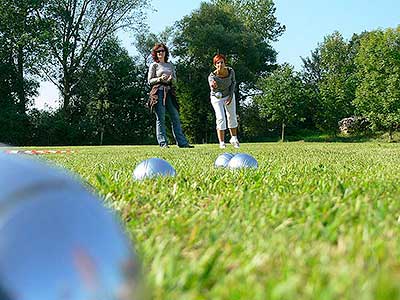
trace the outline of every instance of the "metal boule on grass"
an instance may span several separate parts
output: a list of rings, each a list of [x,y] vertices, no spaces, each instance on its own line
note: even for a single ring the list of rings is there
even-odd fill
[[[94,299],[137,299],[140,279],[138,261],[132,250],[132,245],[116,217],[110,210],[104,207],[101,200],[76,178],[66,171],[54,168],[36,160],[20,156],[12,156],[0,153],[0,295],[2,300],[44,300],[67,299],[71,300]]]
[[[256,159],[252,156],[248,154],[244,153],[238,153],[231,158],[229,162],[227,167],[230,169],[234,169],[251,168],[258,168],[258,163]]]
[[[172,167],[170,163],[165,160],[158,158],[151,158],[145,160],[138,164],[134,170],[133,175],[133,179],[137,180],[141,180],[148,179],[160,176],[175,176],[177,171]]]
[[[230,153],[221,153],[216,159],[214,163],[214,166],[217,168],[226,168],[229,162],[234,156],[234,154]]]

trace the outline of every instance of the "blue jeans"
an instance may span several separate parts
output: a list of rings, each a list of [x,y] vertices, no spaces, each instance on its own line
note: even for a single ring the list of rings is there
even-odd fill
[[[164,107],[163,101],[164,91],[159,89],[158,94],[158,101],[156,105],[154,110],[156,117],[156,133],[157,141],[160,146],[163,146],[168,144],[166,132],[165,119],[165,114],[167,110],[171,119],[172,131],[173,135],[179,147],[180,146],[184,146],[188,144],[188,142],[185,137],[182,131],[179,115],[177,108],[173,105],[172,101],[169,95],[167,96]]]

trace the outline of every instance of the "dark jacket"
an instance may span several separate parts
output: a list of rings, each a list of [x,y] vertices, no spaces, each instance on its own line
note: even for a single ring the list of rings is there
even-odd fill
[[[179,112],[179,105],[177,101],[176,93],[176,89],[171,85],[166,85],[161,83],[157,83],[152,86],[149,95],[149,99],[147,104],[152,112],[155,106],[158,102],[158,91],[160,87],[164,87],[164,101],[168,101],[168,97],[172,102],[172,103],[177,109]]]

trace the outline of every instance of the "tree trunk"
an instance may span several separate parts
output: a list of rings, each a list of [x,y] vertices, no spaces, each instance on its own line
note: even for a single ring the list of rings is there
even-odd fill
[[[390,144],[393,140],[393,132],[392,128],[389,128],[389,133],[388,131],[389,135],[389,142]]]
[[[20,113],[25,114],[26,112],[26,102],[27,104],[24,82],[24,62],[23,47],[19,44],[17,51],[17,73],[16,86],[18,98],[18,109]]]
[[[281,141],[284,142],[285,128],[285,124],[286,123],[282,122],[282,128],[281,137]]]
[[[104,130],[104,126],[102,126],[100,132],[100,146],[103,145]]]
[[[69,77],[68,71],[65,70],[63,76],[64,74],[63,83],[63,89],[62,93],[63,97],[63,105],[62,110],[63,108],[64,112],[67,112],[69,108],[71,96],[71,83]]]

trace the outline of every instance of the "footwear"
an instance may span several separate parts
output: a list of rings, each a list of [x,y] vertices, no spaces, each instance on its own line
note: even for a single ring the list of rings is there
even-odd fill
[[[225,149],[226,147],[226,146],[225,142],[220,142],[219,147],[221,149]]]
[[[195,147],[189,144],[185,144],[187,145],[182,145],[178,147],[180,148],[193,148]]]
[[[235,148],[240,148],[239,142],[236,136],[232,136],[234,137],[231,137],[230,142],[233,146]]]
[[[169,145],[168,144],[164,144],[159,146],[162,148],[169,148]]]

